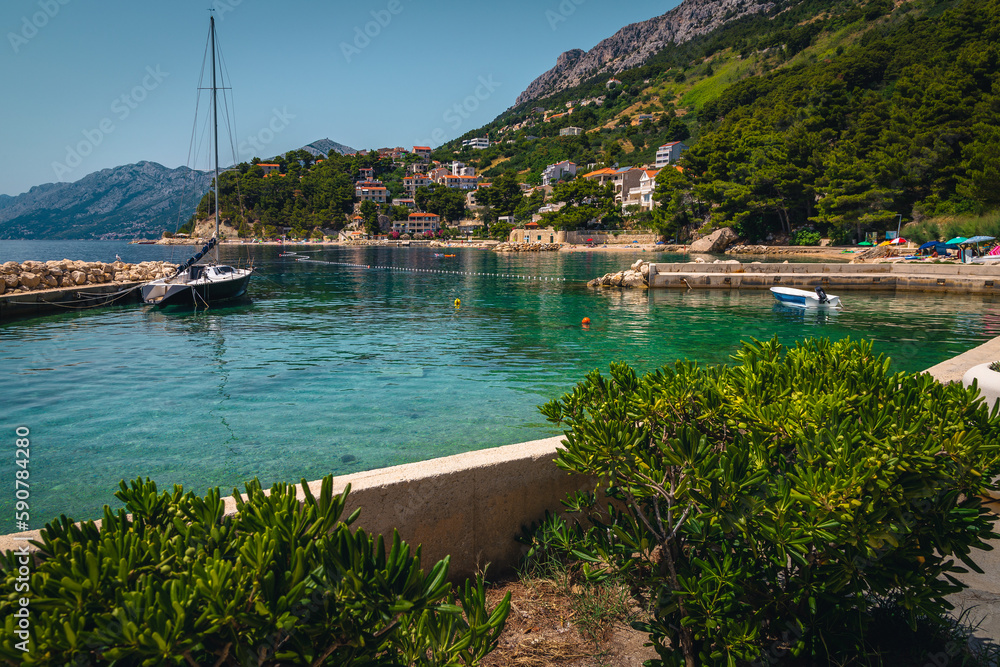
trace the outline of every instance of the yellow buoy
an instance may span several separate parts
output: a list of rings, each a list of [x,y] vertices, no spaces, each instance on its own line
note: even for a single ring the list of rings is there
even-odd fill
[[[461,305],[461,300],[458,298],[456,298],[454,302],[454,306],[458,309]]]

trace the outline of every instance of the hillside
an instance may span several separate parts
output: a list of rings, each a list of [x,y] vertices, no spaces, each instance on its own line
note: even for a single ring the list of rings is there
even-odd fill
[[[175,231],[192,216],[198,203],[211,186],[212,174],[183,167],[171,169],[154,162],[142,162],[94,172],[73,183],[49,183],[33,187],[27,192],[16,196],[0,195],[0,239],[132,239],[138,237],[158,237],[165,231]],[[353,148],[322,138],[300,149],[313,155],[326,154],[331,151],[354,152]]]
[[[458,159],[478,168],[490,179],[515,171],[519,180],[537,183],[546,164],[569,159],[582,166],[651,164],[657,145],[682,139],[690,147],[682,159],[683,175],[665,169],[658,181],[658,198],[665,206],[624,224],[656,225],[666,233],[730,225],[748,240],[791,235],[808,228],[843,241],[931,216],[983,213],[1000,204],[1000,170],[992,147],[1000,137],[1000,11],[997,0],[847,0],[833,3],[814,0],[781,0],[766,14],[748,15],[680,44],[670,43],[637,67],[614,74],[598,74],[541,99],[512,107],[491,123],[437,149],[436,160]],[[482,152],[461,147],[461,139],[487,135],[496,143]],[[581,216],[550,217],[556,226],[576,224]],[[560,130],[572,126],[585,130],[579,136],[559,136]]]
[[[587,79],[603,73],[615,74],[640,66],[670,43],[679,44],[713,31],[728,23],[752,14],[764,13],[773,8],[775,3],[769,0],[685,0],[679,6],[659,17],[625,27],[587,52],[577,49],[561,54],[555,67],[533,81],[517,99],[516,105],[521,105],[580,84]]]

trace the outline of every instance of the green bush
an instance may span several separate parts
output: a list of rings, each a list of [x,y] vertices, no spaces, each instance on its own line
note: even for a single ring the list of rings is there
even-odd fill
[[[806,229],[802,229],[794,234],[791,241],[791,245],[796,246],[819,246],[822,237],[820,233],[816,231]]]
[[[612,364],[610,378],[593,371],[573,392],[541,408],[548,420],[569,426],[556,463],[566,471],[598,477],[612,503],[605,514],[595,514],[595,495],[579,494],[566,502],[572,510],[590,512],[590,526],[550,518],[531,533],[529,556],[573,559],[590,580],[625,571],[656,604],[652,620],[644,625],[662,659],[648,664],[733,665],[774,658],[775,647],[813,664],[841,664],[874,651],[876,620],[894,614],[912,627],[945,618],[945,596],[960,589],[958,561],[979,572],[970,550],[990,548],[983,542],[996,536],[979,499],[999,472],[1000,415],[988,412],[976,392],[957,385],[941,385],[926,374],[888,373],[890,362],[865,342],[810,340],[787,349],[775,341],[745,343],[732,364],[703,368],[688,361],[639,377],[625,364]]]
[[[100,530],[93,521],[76,525],[64,516],[44,528],[30,575],[31,602],[30,653],[15,648],[19,593],[13,591],[19,565],[11,552],[2,559],[5,596],[0,601],[3,628],[0,658],[7,664],[42,665],[99,664],[128,665],[475,665],[495,646],[509,611],[509,596],[489,613],[481,579],[453,591],[447,581],[448,559],[436,563],[426,575],[420,568],[420,548],[414,554],[395,534],[391,545],[350,527],[360,512],[341,520],[348,492],[334,495],[332,477],[326,477],[316,497],[303,480],[300,494],[293,485],[276,484],[267,495],[256,480],[247,484],[245,501],[234,491],[238,512],[228,517],[218,488],[202,498],[178,488],[161,494],[150,480],[124,484],[116,495],[126,506],[115,514],[106,506]]]

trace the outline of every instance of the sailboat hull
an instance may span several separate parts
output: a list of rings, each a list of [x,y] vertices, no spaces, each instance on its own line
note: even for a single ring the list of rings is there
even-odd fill
[[[165,307],[174,305],[201,306],[239,298],[245,295],[252,272],[247,269],[233,270],[230,275],[216,279],[202,278],[188,282],[170,282],[171,279],[162,279],[153,281],[143,286],[141,290],[143,301],[157,307]]]

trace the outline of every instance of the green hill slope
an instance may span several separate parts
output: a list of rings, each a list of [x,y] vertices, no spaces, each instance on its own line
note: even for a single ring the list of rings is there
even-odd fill
[[[781,2],[773,14],[734,22],[700,39],[664,49],[643,66],[617,75],[622,84],[609,89],[607,74],[530,105],[554,112],[573,104],[574,112],[551,121],[527,105],[510,109],[492,123],[436,150],[436,159],[458,159],[480,167],[488,177],[515,170],[522,180],[536,181],[545,165],[566,158],[583,165],[594,163],[644,164],[652,161],[657,145],[682,138],[693,147],[683,156],[684,177],[661,185],[666,204],[657,221],[666,230],[682,225],[732,225],[750,239],[810,226],[844,240],[872,229],[895,228],[896,221],[935,215],[982,212],[998,205],[1000,186],[996,157],[990,151],[1000,137],[999,8],[996,0],[943,0],[816,2]],[[488,135],[499,144],[481,152],[461,148],[461,138]],[[559,137],[559,129],[571,125],[585,128],[583,136]],[[638,122],[639,113],[653,118]]]

